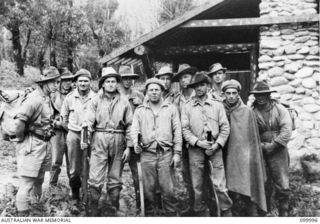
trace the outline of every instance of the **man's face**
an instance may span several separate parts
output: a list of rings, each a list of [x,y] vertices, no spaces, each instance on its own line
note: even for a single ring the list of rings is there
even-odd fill
[[[111,77],[106,79],[105,80],[103,84],[103,87],[104,91],[109,92],[107,93],[112,93],[116,91],[118,82],[117,83],[117,79],[115,77]]]
[[[237,89],[233,88],[228,88],[230,89],[225,90],[224,94],[228,103],[232,104],[236,103],[239,99],[239,93]]]
[[[51,80],[45,83],[44,84],[43,88],[48,89],[46,90],[50,93],[52,93],[56,92],[59,87],[60,83],[60,78],[56,78],[58,79]]]
[[[255,102],[259,105],[263,105],[267,104],[268,101],[270,97],[270,93],[263,93],[259,94],[254,94],[255,100]]]
[[[218,84],[222,83],[225,79],[225,74],[223,70],[220,70],[218,71],[214,73],[213,72],[212,78],[214,83]]]
[[[183,74],[180,78],[179,82],[182,89],[187,89],[189,84],[190,84],[192,79],[192,75],[190,74]]]
[[[72,79],[65,79],[61,80],[61,87],[65,90],[69,90],[71,87],[72,83]]]
[[[206,83],[199,83],[201,84],[197,84],[194,89],[195,89],[196,95],[197,97],[201,97],[205,95],[207,93],[208,89],[208,84]]]
[[[80,76],[80,78],[79,76],[76,82],[76,85],[79,91],[88,91],[90,88],[90,79],[87,77]]]
[[[169,90],[171,87],[171,76],[169,75],[161,75],[159,79],[163,81],[165,88],[165,90]]]
[[[148,87],[147,91],[147,95],[149,99],[152,103],[158,103],[160,100],[162,95],[162,91],[160,86],[157,84],[149,84]]]
[[[122,78],[123,87],[126,89],[129,89],[133,84],[133,80],[129,77],[126,77]]]

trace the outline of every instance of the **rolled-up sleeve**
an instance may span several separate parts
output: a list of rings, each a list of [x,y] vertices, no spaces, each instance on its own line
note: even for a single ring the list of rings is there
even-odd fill
[[[69,97],[67,96],[63,102],[61,109],[61,113],[60,115],[62,118],[63,126],[67,127],[68,126],[69,114],[70,113],[69,106]]]
[[[172,108],[173,111],[172,118],[173,131],[174,137],[173,135],[174,149],[174,153],[177,154],[181,154],[182,150],[182,131],[180,118],[177,107],[174,104]]]
[[[291,117],[288,110],[284,107],[282,105],[278,104],[279,105],[275,105],[278,107],[279,117],[279,122],[280,130],[279,135],[274,138],[274,141],[280,144],[285,147],[290,140],[292,132],[292,122]]]
[[[230,127],[226,114],[224,107],[220,102],[219,105],[219,134],[216,141],[222,148],[224,146],[229,136],[230,132]]]
[[[133,116],[131,129],[130,136],[131,134],[131,139],[133,143],[133,145],[136,145],[138,142],[138,133],[140,133],[140,109],[136,109],[134,114]]]
[[[192,132],[190,126],[190,120],[189,122],[190,117],[189,113],[188,106],[183,106],[182,109],[181,117],[182,127],[182,131],[184,139],[191,145],[194,146],[198,139]]]
[[[21,105],[18,110],[14,117],[16,119],[18,119],[22,121],[27,122],[31,120],[34,115],[37,111],[37,108],[41,106],[40,103],[35,100],[31,97],[28,97],[26,100],[21,103]]]

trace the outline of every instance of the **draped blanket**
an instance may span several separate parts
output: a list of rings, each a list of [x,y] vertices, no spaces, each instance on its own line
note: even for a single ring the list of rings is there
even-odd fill
[[[266,204],[264,184],[266,179],[262,150],[261,150],[259,133],[255,115],[251,108],[245,106],[240,99],[236,105],[232,107],[225,102],[224,103],[227,115],[230,119],[230,125],[231,129],[227,147],[228,147],[227,161],[226,174],[228,190],[250,197],[252,201],[256,203],[262,210],[267,211]]]

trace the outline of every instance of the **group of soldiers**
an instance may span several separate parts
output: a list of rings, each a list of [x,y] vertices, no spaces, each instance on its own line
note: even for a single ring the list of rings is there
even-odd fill
[[[241,86],[239,82],[233,79],[225,81],[226,69],[219,63],[215,63],[206,71],[200,71],[187,64],[181,64],[175,74],[170,67],[163,66],[154,77],[146,80],[144,94],[133,88],[133,82],[140,77],[132,72],[129,66],[121,66],[118,73],[111,67],[103,68],[97,93],[91,90],[92,75],[87,69],[81,69],[74,74],[66,70],[61,73],[54,66],[45,69],[36,89],[23,101],[15,117],[18,136],[23,140],[16,144],[18,171],[20,178],[20,184],[16,200],[16,206],[20,216],[28,216],[30,199],[40,200],[45,172],[50,170],[50,185],[56,187],[64,156],[67,162],[67,172],[73,200],[80,201],[84,149],[89,147],[90,151],[88,183],[90,216],[100,216],[99,201],[105,184],[109,206],[116,215],[119,208],[119,201],[122,184],[121,178],[124,165],[127,161],[131,170],[136,195],[137,209],[145,205],[145,216],[158,216],[160,207],[164,216],[208,216],[208,212],[213,216],[232,216],[232,208],[241,202],[245,202],[247,213],[242,216],[256,216],[265,215],[271,208],[272,195],[278,200],[279,216],[288,216],[289,188],[289,157],[287,147],[291,134],[291,120],[288,110],[271,98],[272,91],[265,82],[256,82],[251,92],[256,97],[251,106],[246,106],[240,97]],[[175,193],[175,170],[181,166],[189,200],[188,207],[181,211],[178,205],[179,201]],[[139,177],[143,184],[144,203],[140,202]],[[174,82],[180,82],[180,91],[176,93],[170,85]],[[82,141],[83,130],[87,131],[89,141]],[[138,174],[137,162],[141,162],[142,176]]]

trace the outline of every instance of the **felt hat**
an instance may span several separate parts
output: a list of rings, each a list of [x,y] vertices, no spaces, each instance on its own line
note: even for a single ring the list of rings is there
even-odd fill
[[[111,67],[106,67],[102,69],[102,75],[99,81],[99,89],[101,88],[104,82],[107,78],[114,77],[117,79],[117,82],[121,82],[122,79],[121,78],[120,74],[119,74]]]
[[[146,81],[145,90],[147,90],[148,86],[151,84],[157,84],[161,87],[162,91],[165,89],[164,83],[159,79],[157,78],[151,78]]]
[[[51,66],[49,67],[45,69],[44,68],[43,74],[38,81],[35,82],[37,83],[42,83],[50,81],[60,77],[60,74],[57,68],[53,66]]]
[[[139,79],[139,75],[132,72],[131,68],[129,67],[131,66],[120,66],[119,70],[119,74],[120,74],[122,78],[126,78]]]
[[[203,83],[205,83],[210,84],[210,80],[208,76],[207,76],[205,72],[197,72],[194,77],[192,81],[188,86],[189,88],[193,88],[197,85]]]
[[[225,72],[227,69],[224,67],[219,63],[215,63],[211,65],[209,69],[209,71],[207,75],[208,75],[210,76],[219,71],[222,70]]]
[[[172,77],[173,75],[172,69],[168,66],[165,66],[161,67],[157,74],[154,76],[157,78],[159,78],[164,75],[168,75]]]
[[[179,64],[178,72],[173,76],[172,81],[173,82],[178,82],[182,75],[185,74],[189,74],[193,75],[197,72],[197,68],[195,67],[191,67],[190,65],[186,64],[181,64],[180,66]]]
[[[275,90],[271,90],[269,86],[266,82],[262,81],[258,82],[256,82],[253,87],[252,91],[250,91],[250,94],[258,94],[269,93],[276,92]]]

